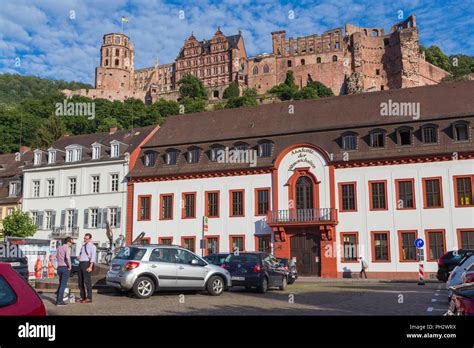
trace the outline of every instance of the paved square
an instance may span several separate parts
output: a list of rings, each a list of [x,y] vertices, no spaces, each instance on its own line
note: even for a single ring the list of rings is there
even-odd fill
[[[217,297],[212,297],[203,292],[189,292],[157,293],[149,299],[141,300],[122,294],[110,292],[94,294],[93,304],[70,304],[64,307],[55,307],[53,293],[41,294],[50,315],[442,315],[447,311],[448,305],[447,294],[444,283],[428,283],[424,286],[420,286],[415,282],[396,282],[367,280],[358,280],[354,281],[307,279],[301,278],[294,285],[289,285],[285,291],[271,290],[265,294],[261,294],[241,288],[236,288]]]

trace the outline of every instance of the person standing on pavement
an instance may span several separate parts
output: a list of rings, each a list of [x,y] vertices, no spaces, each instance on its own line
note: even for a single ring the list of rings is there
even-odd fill
[[[62,306],[67,304],[64,301],[64,294],[69,278],[72,267],[71,258],[71,248],[73,241],[71,237],[69,237],[64,240],[64,244],[58,248],[56,252],[57,268],[57,273],[59,277],[59,287],[58,285],[56,304],[58,306]]]
[[[79,267],[78,278],[80,293],[81,298],[77,301],[80,303],[92,303],[92,284],[91,273],[96,262],[96,248],[92,241],[92,236],[90,233],[86,233],[84,237],[84,243],[81,248],[79,256]]]
[[[360,256],[361,268],[360,275],[360,279],[362,279],[362,275],[366,276],[365,277],[366,280],[367,278],[366,270],[368,269],[368,265],[366,261],[361,257]]]

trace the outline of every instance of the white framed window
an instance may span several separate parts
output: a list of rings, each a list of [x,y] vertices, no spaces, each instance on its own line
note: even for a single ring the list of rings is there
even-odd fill
[[[45,229],[47,230],[51,230],[53,226],[53,212],[51,211],[45,211]]]
[[[92,159],[95,160],[100,159],[101,149],[100,145],[95,145],[94,147],[93,145],[92,152]]]
[[[111,174],[111,191],[114,192],[118,192],[119,188],[119,174],[113,173],[115,174]]]
[[[54,164],[56,161],[56,150],[49,150],[48,153],[48,164]]]
[[[73,150],[67,150],[66,153],[66,162],[73,162],[73,154],[74,156]]]
[[[100,176],[98,175],[93,175],[92,178],[92,193],[99,193],[100,191]]]
[[[33,180],[33,197],[39,197],[40,195],[40,180]]]
[[[111,208],[109,209],[110,223],[110,227],[113,228],[117,227],[118,223],[117,208]]]
[[[32,213],[31,211],[31,220],[34,225],[38,226],[38,221],[39,223],[38,217],[38,213],[37,211],[33,211]]]
[[[66,225],[68,229],[74,227],[74,215],[75,211],[72,209],[68,209],[66,215]]]
[[[69,195],[76,195],[77,191],[77,178],[75,177],[70,177],[69,180]]]
[[[34,154],[34,165],[40,165],[42,161],[42,155],[41,151],[36,151]]]
[[[98,215],[99,213],[97,208],[91,208],[89,212],[90,213],[90,217],[89,228],[97,228],[98,226]]]
[[[8,216],[12,214],[13,214],[15,208],[7,208],[7,215],[5,216]]]
[[[111,146],[111,157],[114,158],[119,157],[120,152],[119,149],[119,144],[117,143],[113,143]]]
[[[80,161],[82,158],[82,149],[79,147],[74,147],[76,148],[71,148],[66,150],[66,162],[71,162]]]
[[[54,196],[55,187],[55,183],[54,179],[48,179],[47,182],[48,183],[47,190],[47,195],[50,196]]]

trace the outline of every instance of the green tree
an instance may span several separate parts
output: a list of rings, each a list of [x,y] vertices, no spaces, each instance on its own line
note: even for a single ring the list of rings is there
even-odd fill
[[[168,101],[164,99],[160,99],[160,100],[154,103],[150,107],[151,112],[156,118],[154,124],[161,124],[171,115],[175,115],[179,114],[179,104],[175,101]]]
[[[307,85],[307,87],[314,89],[316,92],[317,96],[323,98],[323,97],[327,97],[334,96],[334,94],[331,89],[319,81],[310,81]]]
[[[37,141],[34,143],[38,147],[48,147],[55,141],[64,135],[66,132],[64,124],[60,117],[55,115],[56,114],[52,114],[40,127],[38,131]]]
[[[236,97],[228,99],[227,103],[225,104],[225,108],[235,108],[252,106],[256,106],[258,105],[257,98],[256,100],[257,94],[256,89],[252,89],[248,88],[249,89],[244,90],[243,95],[240,97]]]
[[[234,81],[229,84],[229,86],[224,90],[223,97],[225,99],[236,98],[240,96],[240,90],[237,82],[235,81]]]
[[[185,114],[189,113],[202,112],[207,110],[207,104],[206,100],[201,99],[197,99],[186,97],[185,98],[181,98],[180,103],[180,105],[183,105],[184,109]]]
[[[423,47],[425,46],[420,46],[420,50],[425,53],[425,59],[430,63],[446,71],[450,72],[451,70],[451,65],[448,56],[442,52],[442,51],[438,46],[434,45],[431,46],[427,48]]]
[[[200,79],[188,73],[179,80],[178,84],[179,86],[180,100],[186,98],[204,100],[208,100],[207,92],[205,87]]]
[[[32,221],[28,214],[23,212],[19,209],[15,209],[12,214],[9,215],[2,220],[3,227],[2,232],[5,238],[8,236],[13,237],[30,237],[34,235],[37,229],[37,227]]]
[[[474,73],[474,57],[469,56],[460,54],[452,55],[449,58],[451,66],[451,75],[444,78],[443,81],[452,81],[467,80],[470,74]]]
[[[309,86],[306,86],[301,89],[294,94],[294,100],[309,99],[317,99],[318,97],[317,90]]]
[[[273,87],[269,90],[270,93],[275,95],[276,96],[281,100],[289,100],[293,99],[298,90],[298,88],[296,84],[295,83],[294,75],[292,71],[291,70],[287,72],[286,78],[284,83],[277,85]]]

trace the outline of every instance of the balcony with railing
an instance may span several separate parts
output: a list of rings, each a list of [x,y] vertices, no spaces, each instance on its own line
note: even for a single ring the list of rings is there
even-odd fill
[[[320,208],[318,209],[295,209],[285,210],[269,211],[267,224],[270,226],[297,225],[337,225],[337,209],[331,208]]]
[[[52,232],[52,238],[61,239],[68,237],[77,238],[79,237],[79,227],[76,226],[74,227],[60,226],[62,227],[53,227]]]

